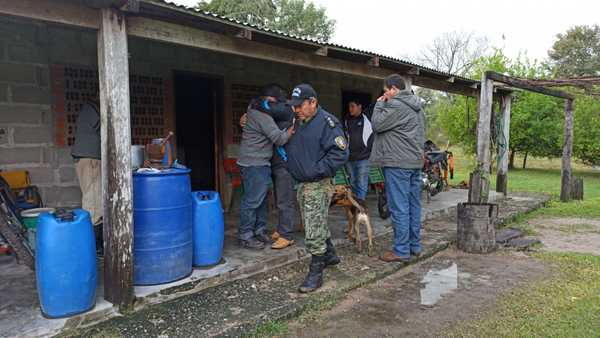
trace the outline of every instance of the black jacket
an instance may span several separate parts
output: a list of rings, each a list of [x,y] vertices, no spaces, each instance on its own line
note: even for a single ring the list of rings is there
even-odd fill
[[[337,170],[348,161],[349,153],[345,136],[340,123],[337,118],[319,107],[317,112],[307,123],[298,123],[294,134],[286,145],[286,149],[288,157],[287,168],[296,181],[303,182],[314,182],[329,177],[334,177]]]
[[[350,153],[349,158],[350,161],[354,161],[365,160],[369,158],[371,151],[374,137],[371,126],[370,119],[363,113],[357,117],[353,117],[348,114],[344,122],[344,126],[348,139]]]

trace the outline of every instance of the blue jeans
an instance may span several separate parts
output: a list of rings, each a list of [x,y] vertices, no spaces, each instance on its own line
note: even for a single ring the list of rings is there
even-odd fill
[[[409,258],[411,253],[416,254],[421,252],[420,236],[421,220],[421,169],[405,169],[389,167],[384,167],[385,186],[394,232],[394,252],[399,256],[405,258]]]
[[[357,161],[352,161],[348,162],[348,165],[351,183],[352,190],[358,199],[365,200],[368,192],[369,165],[369,160],[359,160]]]
[[[267,209],[267,201],[266,197],[271,179],[271,168],[268,166],[256,166],[244,167],[240,166],[240,170],[244,191],[241,202],[240,211],[239,239],[244,240],[248,240],[257,234],[265,232],[268,218]]]

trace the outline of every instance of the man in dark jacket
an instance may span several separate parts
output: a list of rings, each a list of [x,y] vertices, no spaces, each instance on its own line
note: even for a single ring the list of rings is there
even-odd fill
[[[273,155],[273,145],[281,146],[286,143],[293,133],[293,129],[280,130],[270,114],[271,104],[275,101],[270,95],[266,87],[261,96],[251,102],[246,114],[246,122],[243,127],[242,138],[239,157],[237,163],[240,168],[244,190],[240,210],[239,240],[242,247],[250,249],[263,249],[266,243],[270,243],[271,238],[265,233],[267,222],[267,202],[266,197],[271,179],[271,159]]]
[[[357,100],[351,100],[348,105],[349,114],[344,121],[345,130],[348,137],[349,149],[349,161],[347,166],[350,175],[352,190],[359,203],[364,206],[368,190],[369,161],[373,140],[373,135],[371,123],[369,118],[363,111],[362,104]]]
[[[410,88],[405,89],[404,79],[399,74],[392,74],[384,79],[384,95],[378,99],[371,121],[375,137],[370,159],[372,165],[377,165],[383,167],[388,203],[394,228],[394,245],[393,250],[387,252],[379,258],[387,262],[401,261],[405,262],[410,260],[411,255],[418,256],[421,252],[420,236],[421,216],[421,204],[420,200],[421,184],[421,172],[423,165],[423,152],[425,129],[425,116],[420,99],[415,95]]]
[[[271,170],[277,208],[278,210],[278,223],[276,229],[270,237],[274,242],[271,246],[272,249],[283,249],[295,244],[292,236],[294,229],[295,211],[296,211],[293,179],[286,167],[287,156],[284,147],[274,144],[273,155],[271,159]],[[263,96],[269,101],[267,109],[262,109],[269,114],[280,129],[282,130],[292,127],[294,116],[293,108],[286,101],[286,94],[281,86],[277,84],[271,84],[263,87]],[[245,113],[240,120],[240,124],[243,128],[247,122],[247,116]]]
[[[78,179],[82,193],[82,208],[90,212],[91,220],[94,225],[101,223],[103,214],[102,201],[101,160],[101,146],[100,129],[101,127],[98,103],[90,101],[82,105],[77,119],[74,144],[71,149],[71,155],[76,163],[75,166]]]
[[[340,124],[338,120],[319,106],[316,92],[309,84],[301,84],[294,88],[289,102],[294,108],[298,121],[294,136],[286,146],[288,156],[287,169],[298,183],[297,190],[298,200],[305,229],[305,241],[307,249],[312,255],[309,272],[299,289],[302,294],[318,289],[322,284],[323,276],[323,270],[326,266],[338,264],[339,260],[335,252],[327,222],[329,206],[334,191],[333,178],[337,170],[344,165],[348,158],[347,142]]]

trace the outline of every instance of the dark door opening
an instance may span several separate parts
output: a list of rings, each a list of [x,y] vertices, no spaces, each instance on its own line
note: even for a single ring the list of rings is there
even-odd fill
[[[349,114],[348,106],[349,102],[354,101],[358,101],[361,105],[364,113],[372,102],[372,98],[371,94],[366,93],[362,92],[350,91],[342,91],[342,118],[346,118],[346,115]],[[370,117],[369,114],[366,115]]]
[[[177,145],[177,157],[181,163],[191,169],[191,180],[192,190],[218,190],[218,149],[220,145],[217,139],[222,136],[217,134],[217,130],[222,130],[220,122],[222,115],[222,80],[186,72],[176,72],[174,76],[175,98],[176,135]]]

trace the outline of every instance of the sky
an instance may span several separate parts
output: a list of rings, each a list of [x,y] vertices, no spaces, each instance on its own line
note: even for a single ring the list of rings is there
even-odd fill
[[[515,57],[525,52],[530,59],[544,60],[558,33],[564,32],[571,26],[585,24],[600,24],[600,0],[571,0],[567,1],[549,0],[426,0],[411,1],[401,0],[312,0],[317,4],[325,7],[329,17],[336,20],[336,32],[331,42],[351,47],[374,52],[393,57],[404,58],[414,57],[436,37],[446,32],[458,31],[487,37],[492,46],[501,47],[509,57]],[[192,7],[198,0],[168,0],[177,3]]]

